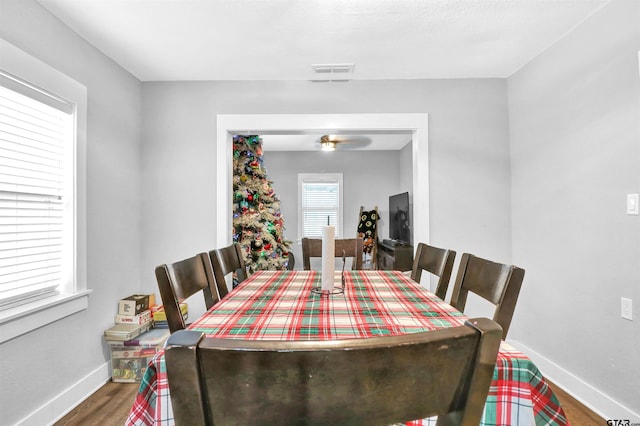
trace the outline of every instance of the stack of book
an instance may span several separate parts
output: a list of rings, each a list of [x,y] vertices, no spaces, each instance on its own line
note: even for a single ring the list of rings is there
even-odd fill
[[[151,313],[154,323],[154,327],[159,328],[168,328],[168,324],[166,314],[162,305],[151,306]],[[188,306],[186,303],[182,302],[180,306],[181,313],[185,322],[185,324],[188,317]]]
[[[136,294],[119,300],[117,313],[114,318],[115,325],[104,332],[107,342],[110,346],[111,356],[112,382],[140,382],[151,358],[162,348],[170,333],[168,329],[155,329],[154,326],[152,310],[157,310],[154,294]]]
[[[115,325],[104,332],[107,341],[120,341],[120,342],[132,340],[150,329],[153,325],[151,312],[151,308],[155,303],[155,294],[145,295],[136,294],[120,300],[117,314],[115,316],[114,321]]]

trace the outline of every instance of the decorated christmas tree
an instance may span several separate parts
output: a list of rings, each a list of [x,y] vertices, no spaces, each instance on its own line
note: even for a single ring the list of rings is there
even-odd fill
[[[233,184],[234,211],[233,216],[233,240],[241,245],[247,267],[251,273],[258,270],[282,270],[287,268],[289,252],[289,242],[283,239],[284,223],[281,213],[279,200],[274,192],[271,181],[267,180],[267,172],[263,165],[262,142],[259,136],[246,136],[234,135]]]

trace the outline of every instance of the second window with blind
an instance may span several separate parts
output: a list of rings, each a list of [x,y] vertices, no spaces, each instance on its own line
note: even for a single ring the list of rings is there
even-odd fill
[[[343,220],[343,173],[299,173],[298,178],[299,197],[298,232],[300,238],[322,238],[322,227],[328,224],[336,227],[336,238],[342,238]]]

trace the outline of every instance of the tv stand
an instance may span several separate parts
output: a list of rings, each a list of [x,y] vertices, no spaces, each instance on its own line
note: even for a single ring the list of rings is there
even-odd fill
[[[378,243],[377,254],[377,268],[380,270],[394,270],[407,271],[412,270],[413,264],[413,248],[411,245],[394,240],[390,240],[384,239],[383,241]]]
[[[393,239],[384,239],[382,243],[387,246],[390,247],[392,247],[401,246],[405,244],[401,241]]]

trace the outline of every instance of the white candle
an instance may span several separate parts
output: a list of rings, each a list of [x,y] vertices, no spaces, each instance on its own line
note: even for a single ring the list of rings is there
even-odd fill
[[[323,227],[322,246],[322,283],[321,287],[322,291],[332,291],[334,284],[335,258],[335,227],[329,225]]]

